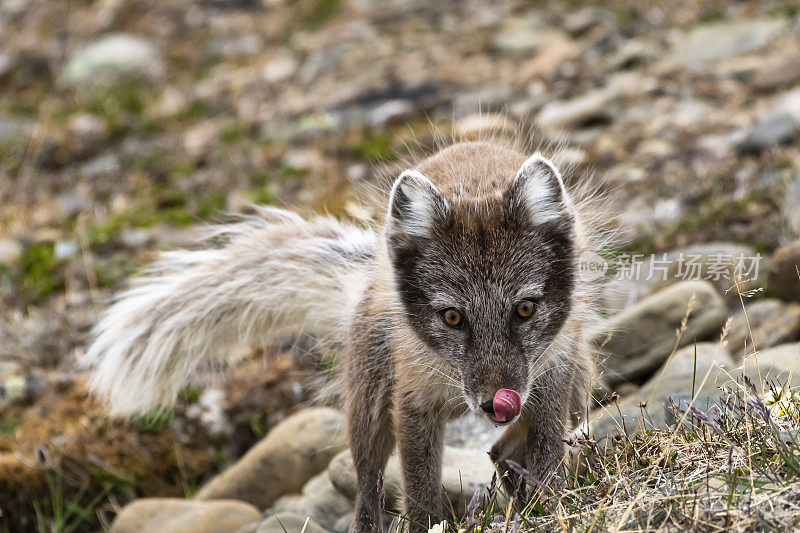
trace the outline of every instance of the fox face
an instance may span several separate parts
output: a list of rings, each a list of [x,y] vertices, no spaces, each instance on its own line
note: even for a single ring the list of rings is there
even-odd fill
[[[573,255],[575,226],[574,214],[558,172],[549,161],[537,155],[526,160],[515,176],[508,177],[506,186],[475,199],[452,193],[448,198],[423,174],[414,170],[404,171],[394,184],[387,214],[386,238],[396,286],[409,323],[418,336],[460,376],[464,399],[472,411],[485,411],[494,422],[501,424],[513,421],[520,412],[496,412],[498,391],[509,390],[518,394],[517,402],[524,405],[545,353],[569,315],[575,279]]]

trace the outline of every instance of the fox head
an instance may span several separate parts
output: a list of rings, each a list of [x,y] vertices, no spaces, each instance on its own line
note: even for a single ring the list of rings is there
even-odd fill
[[[402,173],[394,183],[387,213],[386,240],[396,285],[408,322],[420,338],[460,376],[465,402],[474,411],[484,410],[495,423],[511,422],[492,412],[492,401],[502,389],[518,392],[517,401],[524,405],[543,357],[569,315],[576,274],[574,264],[575,215],[560,176],[552,163],[537,154],[523,162],[517,171],[495,167],[486,171],[495,175],[478,178],[479,188],[451,173],[486,168],[485,161],[461,162],[462,169],[450,164],[424,164]],[[481,150],[470,152],[480,157]]]

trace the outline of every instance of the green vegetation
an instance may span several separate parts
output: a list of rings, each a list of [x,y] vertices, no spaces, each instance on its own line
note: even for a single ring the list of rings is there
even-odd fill
[[[362,142],[354,146],[352,150],[355,157],[369,162],[376,163],[396,161],[397,157],[391,146],[392,138],[389,132],[381,130],[382,131],[373,132],[366,136]]]
[[[269,417],[267,409],[261,409],[261,410],[248,416],[247,420],[251,430],[256,437],[261,438],[266,435],[269,427]]]
[[[256,189],[250,190],[247,195],[254,203],[264,205],[276,204],[279,200],[269,185],[267,185]]]
[[[302,16],[302,22],[305,27],[309,29],[318,29],[328,21],[335,13],[339,8],[340,4],[340,0],[300,0],[294,2]]]
[[[63,269],[64,261],[55,257],[54,242],[35,242],[26,246],[17,261],[16,265],[6,266],[0,266],[0,277],[4,284],[18,287],[18,296],[23,308],[40,301],[57,291],[63,289],[65,282]]]
[[[106,488],[87,501],[86,494],[89,483],[84,483],[73,498],[66,499],[64,492],[64,475],[60,471],[54,470],[48,472],[49,497],[40,499],[32,503],[36,521],[36,530],[40,533],[71,533],[75,531],[84,531],[95,523],[95,510],[107,496],[111,486]]]
[[[203,391],[202,387],[190,386],[185,386],[181,388],[178,394],[178,400],[183,403],[188,404],[192,404],[197,403],[202,395]]]
[[[93,266],[95,278],[97,282],[98,286],[109,288],[117,286],[135,272],[135,265],[127,254],[120,253],[116,253],[107,258],[102,257],[95,259]]]
[[[0,422],[0,434],[10,434],[14,432],[17,427],[22,424],[23,420],[23,416],[17,415],[5,419]]]
[[[153,433],[160,433],[170,427],[175,415],[174,410],[170,408],[151,410],[144,413],[136,413],[131,416],[131,421],[138,431]]]

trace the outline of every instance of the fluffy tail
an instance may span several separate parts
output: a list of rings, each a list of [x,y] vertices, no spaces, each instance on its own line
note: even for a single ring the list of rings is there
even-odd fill
[[[366,268],[375,251],[376,239],[372,231],[344,225],[328,217],[308,222],[286,210],[260,207],[258,215],[237,224],[219,227],[212,236],[229,239],[224,247],[209,250],[167,252],[118,297],[95,328],[95,340],[85,356],[85,362],[93,369],[90,384],[96,395],[108,402],[113,413],[122,414],[146,410],[173,402],[180,388],[198,368],[231,362],[242,348],[282,336],[307,333],[335,342],[343,340],[349,325],[349,319],[367,281]]]

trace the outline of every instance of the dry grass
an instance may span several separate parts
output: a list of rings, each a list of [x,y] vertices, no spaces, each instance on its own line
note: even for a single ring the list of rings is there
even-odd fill
[[[513,532],[548,531],[590,532],[595,531],[788,531],[800,527],[800,444],[797,440],[800,420],[800,396],[775,384],[765,383],[767,403],[760,397],[760,386],[744,381],[738,388],[721,390],[718,404],[705,413],[693,407],[686,411],[671,406],[678,424],[673,429],[646,429],[633,435],[621,434],[598,442],[584,437],[569,443],[580,452],[574,468],[560,488],[550,489],[542,485],[519,466],[513,464],[515,489],[510,496],[494,481],[488,491],[476,495],[466,515],[444,525],[441,531],[509,533]],[[524,498],[525,488],[535,494]]]

